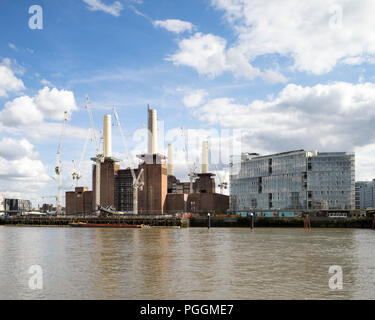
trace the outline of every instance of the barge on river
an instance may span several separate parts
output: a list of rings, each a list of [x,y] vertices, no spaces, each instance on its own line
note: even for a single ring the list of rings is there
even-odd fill
[[[68,224],[72,227],[87,228],[143,228],[146,226],[142,224],[141,225],[119,224],[100,224],[96,223],[78,222],[73,222]]]

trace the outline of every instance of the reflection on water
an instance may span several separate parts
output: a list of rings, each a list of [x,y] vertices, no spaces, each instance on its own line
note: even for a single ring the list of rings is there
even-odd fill
[[[0,231],[0,299],[232,299],[375,299],[375,232],[371,230],[347,229],[315,229],[307,233],[303,229],[259,228],[255,230],[237,228],[215,228],[208,230],[204,228],[172,229],[95,229],[12,227],[1,226]],[[43,290],[32,291],[28,286],[28,268],[32,265],[40,265],[43,269]],[[328,286],[329,275],[328,270],[331,265],[340,265],[343,270],[343,290],[331,290]]]

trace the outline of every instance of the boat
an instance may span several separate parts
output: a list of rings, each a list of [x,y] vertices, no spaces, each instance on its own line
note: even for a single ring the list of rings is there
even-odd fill
[[[69,223],[69,226],[74,227],[82,227],[101,228],[142,228],[146,227],[142,224],[143,225],[132,225],[114,224],[98,224],[94,223],[78,222],[71,222],[73,223]]]

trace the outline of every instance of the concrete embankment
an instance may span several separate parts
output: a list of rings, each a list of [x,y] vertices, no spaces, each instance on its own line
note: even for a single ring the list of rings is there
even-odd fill
[[[355,218],[335,219],[323,217],[311,217],[311,228],[372,228],[372,218]],[[270,218],[256,217],[254,221],[254,227],[304,227],[304,218]],[[210,217],[210,227],[251,227],[251,218],[247,217],[220,218],[214,217]],[[208,217],[194,217],[190,219],[190,227],[208,227]]]
[[[48,226],[66,226],[73,222],[84,222],[98,224],[117,224],[138,225],[142,224],[157,227],[208,227],[208,219],[206,216],[200,217],[194,217],[187,219],[177,217],[151,216],[140,216],[112,217],[40,217],[18,216],[10,217],[6,219],[0,219],[0,224],[11,225]],[[338,219],[322,217],[311,217],[311,228],[371,228],[373,223],[371,218],[348,218]],[[304,227],[304,218],[273,218],[255,217],[254,222],[254,227]],[[216,217],[214,216],[210,218],[210,227],[241,227],[250,228],[251,224],[251,217]]]
[[[66,226],[73,222],[84,222],[96,224],[107,224],[130,225],[145,225],[163,227],[177,227],[175,226],[183,227],[187,222],[183,219],[175,217],[166,217],[160,216],[156,217],[150,216],[144,216],[138,215],[140,216],[112,217],[40,217],[20,216],[10,217],[4,220],[4,224],[9,225],[18,225],[51,226]]]

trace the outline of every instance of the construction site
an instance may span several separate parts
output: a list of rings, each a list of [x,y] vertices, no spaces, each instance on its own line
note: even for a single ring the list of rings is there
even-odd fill
[[[92,156],[92,184],[91,189],[87,186],[80,186],[79,182],[81,177],[80,164],[74,166],[72,177],[76,182],[75,190],[65,192],[65,216],[83,216],[94,215],[98,216],[125,215],[134,215],[153,216],[182,214],[213,213],[225,214],[229,208],[229,196],[222,194],[226,185],[220,181],[221,193],[216,192],[215,174],[209,171],[209,146],[207,141],[202,142],[201,168],[200,173],[190,169],[188,174],[189,182],[180,181],[174,174],[173,145],[169,143],[167,155],[158,152],[158,127],[157,111],[147,106],[148,131],[147,148],[144,153],[137,155],[140,164],[135,165],[128,151],[127,146],[119,117],[115,109],[113,109],[114,120],[118,127],[122,144],[124,149],[126,168],[120,168],[121,159],[114,157],[112,153],[112,114],[104,114],[102,137],[98,137],[95,130],[93,117],[90,107],[90,102],[87,96],[87,104],[86,108],[90,117],[91,131],[96,148],[96,154]],[[61,216],[63,212],[62,200],[63,196],[61,178],[62,166],[61,157],[66,118],[63,123],[59,147],[57,153],[56,180],[58,185],[57,206],[57,214]],[[86,139],[84,150],[88,147]]]

